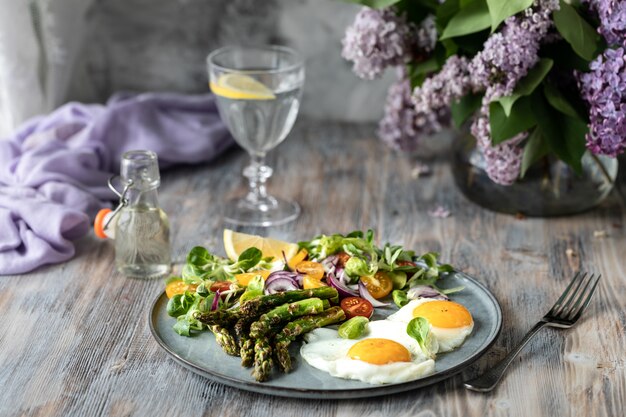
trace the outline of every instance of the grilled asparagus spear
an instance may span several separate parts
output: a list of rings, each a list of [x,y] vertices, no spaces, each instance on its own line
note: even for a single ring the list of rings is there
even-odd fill
[[[254,369],[252,373],[253,376],[257,381],[262,382],[267,380],[274,364],[272,356],[272,350],[268,337],[261,337],[256,339],[254,346]]]
[[[249,335],[250,324],[255,320],[255,317],[242,317],[237,322],[234,327],[235,334],[239,344],[239,354],[241,357],[241,364],[245,367],[251,367],[254,361],[254,340]]]
[[[260,316],[258,320],[251,324],[250,329],[250,336],[255,339],[266,336],[282,322],[289,321],[295,318],[309,314],[316,314],[322,312],[324,308],[324,303],[318,298],[310,298],[291,303],[287,303],[275,308]]]
[[[197,312],[194,317],[199,321],[210,326],[215,324],[219,325],[223,327],[230,327],[234,325],[240,317],[240,312],[237,310],[216,310],[211,312],[203,313]]]
[[[314,329],[336,323],[345,319],[345,315],[343,311],[340,307],[332,307],[319,314],[306,316],[300,318],[287,324],[275,337],[275,350],[279,365],[283,372],[289,372],[292,368],[291,358],[289,354],[289,346],[297,337]]]
[[[216,324],[209,326],[210,330],[214,333],[217,344],[228,354],[234,356],[239,356],[239,349],[237,344],[235,340],[228,330],[228,329]]]
[[[311,289],[290,291],[263,296],[246,301],[241,305],[240,310],[242,316],[257,316],[262,313],[280,305],[310,298],[331,299],[338,297],[337,290],[331,287],[320,287]]]

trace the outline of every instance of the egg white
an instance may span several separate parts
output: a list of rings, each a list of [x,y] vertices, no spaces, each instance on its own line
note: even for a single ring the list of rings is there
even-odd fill
[[[456,328],[444,328],[431,325],[431,331],[433,336],[437,342],[438,348],[437,353],[449,352],[461,346],[466,338],[471,334],[474,325],[473,320],[470,325]],[[408,324],[413,318],[413,310],[420,305],[429,302],[438,301],[433,299],[419,298],[415,300],[412,300],[398,311],[392,315],[388,316],[386,320]]]
[[[300,354],[309,365],[326,372],[335,377],[357,380],[372,384],[400,383],[415,380],[434,373],[434,361],[424,355],[416,341],[406,334],[406,325],[402,323],[396,323],[385,320],[369,322],[367,333],[361,337],[353,340],[340,338],[336,330],[325,328],[316,329],[305,336],[305,343],[301,346]],[[398,362],[381,365],[375,365],[359,360],[351,359],[348,355],[349,349],[355,344],[367,338],[380,338],[389,339],[401,344],[410,352],[411,362]]]

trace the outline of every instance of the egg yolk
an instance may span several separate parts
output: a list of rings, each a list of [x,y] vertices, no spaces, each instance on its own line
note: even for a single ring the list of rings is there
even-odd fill
[[[471,325],[473,321],[472,317],[468,310],[463,305],[450,301],[438,301],[440,300],[422,303],[413,310],[413,317],[425,317],[434,327],[447,328],[454,328],[465,327]]]
[[[348,355],[351,359],[360,360],[371,364],[380,365],[396,362],[411,362],[411,357],[409,351],[401,344],[392,340],[381,338],[370,338],[361,341],[353,345],[348,351]]]

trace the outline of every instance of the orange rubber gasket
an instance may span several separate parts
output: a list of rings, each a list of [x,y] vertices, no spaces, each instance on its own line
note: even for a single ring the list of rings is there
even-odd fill
[[[113,211],[109,208],[104,208],[106,209],[102,209],[98,212],[94,221],[94,231],[97,237],[103,239],[108,238],[104,231],[104,222],[107,214]]]

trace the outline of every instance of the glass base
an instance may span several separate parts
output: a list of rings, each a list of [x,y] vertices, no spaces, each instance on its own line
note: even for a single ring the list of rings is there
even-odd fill
[[[236,225],[247,226],[260,226],[264,227],[282,225],[295,220],[299,215],[301,211],[300,207],[296,202],[288,201],[272,197],[268,197],[269,204],[256,205],[250,204],[245,198],[231,200],[227,202],[224,208],[224,215],[225,221]]]

